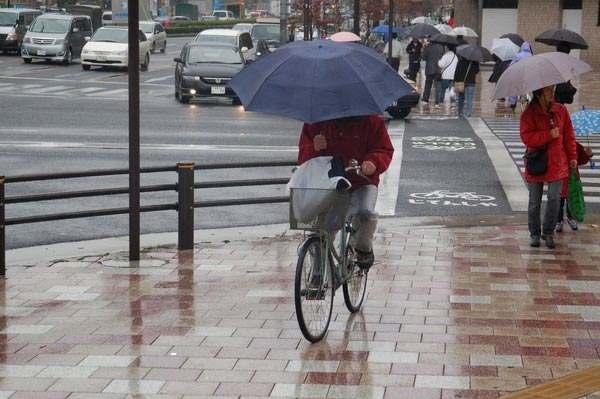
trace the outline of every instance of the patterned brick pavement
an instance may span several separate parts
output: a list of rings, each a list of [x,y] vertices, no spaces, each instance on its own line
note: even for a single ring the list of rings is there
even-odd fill
[[[0,341],[0,398],[117,399],[129,398],[196,399],[211,397],[228,398],[436,398],[497,398],[502,392],[513,391],[600,364],[600,228],[585,224],[578,233],[563,233],[555,251],[528,248],[526,227],[519,225],[476,227],[406,227],[398,220],[388,219],[381,221],[376,246],[379,264],[370,273],[369,295],[362,312],[350,317],[343,304],[341,292],[335,298],[334,317],[327,340],[313,346],[301,337],[294,314],[292,288],[298,237],[289,236],[246,242],[201,243],[193,253],[178,253],[169,247],[146,252],[139,268],[127,268],[121,253],[10,268],[1,294]]]

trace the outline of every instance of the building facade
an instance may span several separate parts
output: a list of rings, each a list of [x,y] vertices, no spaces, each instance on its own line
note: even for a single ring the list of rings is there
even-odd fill
[[[554,28],[566,28],[580,33],[590,46],[588,50],[573,53],[596,69],[600,67],[600,0],[455,0],[455,17],[457,24],[473,27],[480,36],[481,44],[489,48],[491,44],[492,39],[504,33],[515,32],[519,34],[534,45],[534,52],[554,51],[554,47],[548,46],[534,41],[535,37],[544,31]]]

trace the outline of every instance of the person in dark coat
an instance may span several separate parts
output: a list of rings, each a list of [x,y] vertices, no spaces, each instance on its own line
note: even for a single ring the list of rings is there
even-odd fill
[[[475,92],[476,77],[479,72],[479,63],[477,62],[471,61],[459,56],[454,78],[455,83],[460,82],[464,82],[464,90],[461,92],[457,90],[455,84],[455,89],[458,93],[458,113],[459,117],[470,117],[472,114],[472,109]]]
[[[440,80],[440,69],[438,65],[439,61],[444,54],[444,46],[438,43],[428,43],[423,51],[423,60],[426,62],[425,71],[426,78],[424,90],[422,97],[422,103],[428,103],[430,96],[432,87],[435,82]],[[436,105],[438,105],[437,100],[436,101]]]
[[[509,67],[512,60],[507,60],[503,61],[498,57],[494,54],[493,57],[495,62],[493,71],[489,79],[487,80],[491,83],[497,83],[500,77],[508,67]]]
[[[576,94],[577,90],[571,83],[570,81],[562,83],[556,85],[555,94],[555,101],[562,104],[572,104],[574,99],[574,95]],[[571,50],[570,46],[564,45],[557,46],[557,51],[569,54]]]
[[[420,41],[416,38],[412,38],[406,49],[406,51],[409,56],[409,69],[407,77],[411,80],[416,80],[416,77],[420,68],[422,45]]]

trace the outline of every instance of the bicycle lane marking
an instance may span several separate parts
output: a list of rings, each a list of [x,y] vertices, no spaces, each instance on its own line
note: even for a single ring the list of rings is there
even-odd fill
[[[388,126],[388,132],[394,148],[394,153],[392,161],[387,171],[381,177],[379,188],[378,198],[375,210],[380,216],[394,216],[395,214],[398,195],[401,165],[402,165],[403,140],[405,129],[405,123],[402,119],[401,121],[391,121]]]
[[[406,125],[403,144],[404,151],[399,182],[399,194],[397,203],[396,214],[403,216],[442,216],[488,214],[503,214],[510,213],[511,209],[498,177],[482,141],[474,132],[466,120],[410,120]]]

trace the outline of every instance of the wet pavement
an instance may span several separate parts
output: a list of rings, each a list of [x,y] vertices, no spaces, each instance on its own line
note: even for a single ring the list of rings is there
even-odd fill
[[[600,228],[594,224],[583,225],[578,233],[562,233],[555,251],[528,248],[526,227],[518,221],[497,225],[502,217],[490,218],[485,226],[459,226],[466,218],[428,220],[433,225],[411,226],[403,219],[381,219],[375,249],[378,261],[369,275],[368,297],[362,311],[350,317],[338,291],[330,331],[324,342],[311,345],[302,338],[295,319],[292,286],[300,235],[291,234],[259,239],[199,243],[194,251],[178,253],[171,247],[147,249],[138,268],[130,268],[124,254],[117,253],[10,266],[1,294],[2,312],[0,319],[0,398],[122,399],[127,398],[326,398],[496,398],[503,392],[514,391],[600,364]]]

